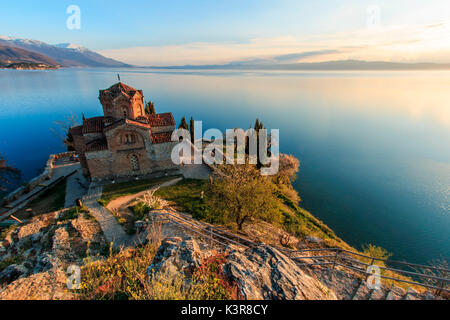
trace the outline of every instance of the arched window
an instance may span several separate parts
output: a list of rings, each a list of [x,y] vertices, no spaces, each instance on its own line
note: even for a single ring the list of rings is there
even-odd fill
[[[125,140],[124,138],[125,144],[132,144],[136,143],[136,138],[134,134],[130,133],[126,133],[125,136]]]
[[[137,156],[135,155],[131,155],[130,160],[131,167],[133,171],[138,171],[139,169],[139,161]]]
[[[123,116],[124,118],[128,118],[128,112],[127,108],[123,108],[122,110]]]

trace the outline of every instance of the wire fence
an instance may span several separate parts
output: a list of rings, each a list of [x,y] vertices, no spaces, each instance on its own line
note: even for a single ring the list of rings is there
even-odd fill
[[[381,259],[354,252],[340,248],[320,248],[316,249],[304,249],[290,252],[306,254],[308,252],[312,253],[325,252],[329,252],[329,254],[294,256],[291,258],[299,262],[299,266],[305,266],[320,265],[331,266],[330,270],[334,270],[337,266],[360,273],[368,277],[373,273],[366,271],[369,266],[377,265],[381,271],[380,278],[386,279],[407,284],[420,286],[430,289],[435,289],[437,294],[444,291],[450,293],[449,285],[450,281],[450,270],[445,268],[418,264],[392,260]],[[390,271],[395,274],[404,275],[408,279],[403,279],[390,274],[388,275],[386,271]],[[313,262],[300,262],[305,260],[313,260]],[[361,260],[371,261],[369,263]],[[355,256],[361,259],[356,259]]]
[[[295,261],[298,266],[311,266],[315,265],[328,267],[327,269],[334,270],[339,267],[359,273],[367,277],[373,274],[367,271],[367,267],[377,265],[381,271],[380,278],[436,290],[436,295],[445,292],[450,293],[449,285],[450,279],[450,270],[446,268],[418,264],[401,261],[380,259],[340,248],[318,248],[294,250],[283,248],[276,248],[286,253]],[[180,216],[178,212],[172,209],[166,209],[161,214],[166,216],[169,221],[219,245],[225,247],[231,244],[247,248],[259,245],[250,240],[222,229],[210,225],[204,226],[193,222]],[[393,276],[397,274],[405,275],[405,279]],[[313,253],[319,255],[304,255],[308,253]],[[387,271],[391,271],[394,275],[388,273]]]

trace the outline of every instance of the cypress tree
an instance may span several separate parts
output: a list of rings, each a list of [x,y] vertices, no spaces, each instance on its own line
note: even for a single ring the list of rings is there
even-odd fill
[[[259,121],[258,117],[255,122],[254,128],[256,132],[257,142],[257,164],[258,168],[262,166],[261,165],[259,157],[259,132],[262,128],[263,130],[263,123]]]
[[[260,123],[259,124],[259,120],[257,117],[254,127],[255,131],[259,131]]]
[[[151,115],[155,115],[156,113],[154,103],[150,101],[149,100],[146,104],[145,109],[145,113]]]
[[[190,129],[191,141],[193,145],[195,142],[195,126],[193,117],[191,117],[190,122]]]
[[[185,118],[184,116],[181,120],[179,127],[180,128],[184,129],[189,130],[188,124],[187,123]]]

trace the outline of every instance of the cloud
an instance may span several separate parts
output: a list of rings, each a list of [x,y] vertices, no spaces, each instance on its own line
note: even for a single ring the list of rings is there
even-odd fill
[[[450,21],[440,21],[434,24],[390,26],[383,26],[373,29],[364,29],[348,32],[310,36],[284,36],[269,38],[258,38],[252,39],[247,42],[200,42],[176,45],[137,47],[99,51],[104,55],[131,64],[153,66],[221,64],[236,63],[271,63],[313,62],[354,59],[372,61],[413,62],[431,62],[450,63]]]
[[[318,50],[316,51],[310,51],[299,53],[286,54],[278,56],[276,56],[272,59],[276,62],[281,63],[289,63],[298,62],[310,57],[327,55],[330,54],[336,54],[340,52],[339,50]]]

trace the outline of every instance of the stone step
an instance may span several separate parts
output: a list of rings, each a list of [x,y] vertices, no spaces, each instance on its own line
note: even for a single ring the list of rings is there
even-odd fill
[[[351,298],[351,300],[358,300],[358,298],[357,298],[359,294],[359,292],[364,283],[364,281],[360,280],[359,284],[358,285]]]

